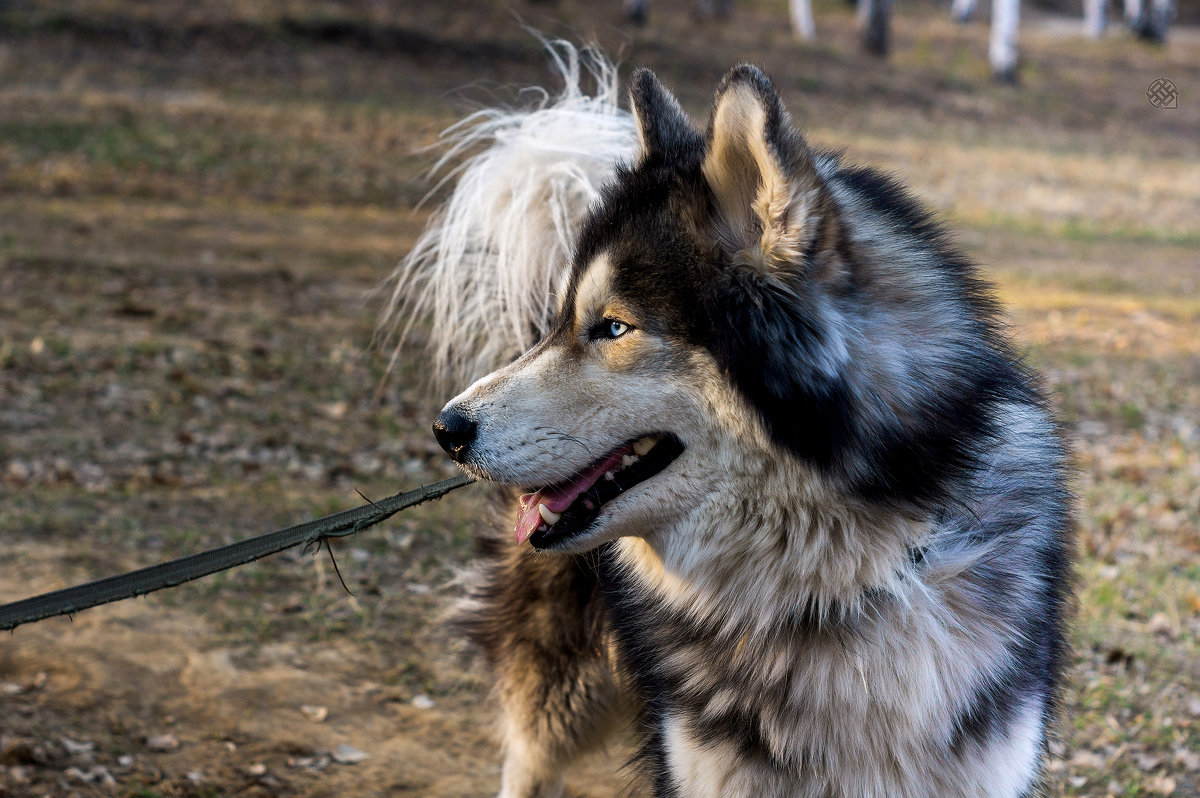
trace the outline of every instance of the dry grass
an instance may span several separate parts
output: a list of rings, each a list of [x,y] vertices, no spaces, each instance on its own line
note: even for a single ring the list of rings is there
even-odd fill
[[[365,350],[378,305],[367,296],[420,229],[423,157],[413,153],[467,105],[459,93],[486,102],[546,76],[539,51],[505,7],[476,3],[145,2],[110,0],[83,5],[61,1],[0,6],[0,532],[9,554],[0,599],[9,599],[190,551],[331,509],[448,473],[427,432],[441,398],[422,390],[419,360],[410,358],[378,396],[385,359]],[[645,31],[625,32],[608,5],[563,0],[516,7],[543,30],[594,35],[628,62],[654,65],[698,115],[722,70],[746,56],[770,68],[811,138],[897,172],[951,218],[965,247],[991,270],[1031,360],[1043,370],[1077,451],[1081,558],[1077,658],[1048,793],[1075,796],[1200,795],[1200,224],[1200,102],[1200,45],[1193,30],[1159,51],[1115,35],[1100,43],[1065,36],[1037,19],[1025,32],[1025,85],[1015,90],[987,82],[982,28],[955,28],[932,6],[902,12],[890,63],[863,61],[841,3],[817,4],[822,44],[798,49],[775,2],[743,2],[730,29],[692,21],[685,6],[660,1]],[[0,645],[0,795],[491,795],[497,774],[481,677],[439,623],[484,501],[463,491],[338,548],[354,597],[343,595],[325,562],[289,555],[160,595],[22,629]],[[1155,112],[1141,91],[1162,74],[1185,90],[1178,112]],[[580,795],[614,796],[611,762],[596,762],[576,784]],[[337,764],[326,755],[343,743],[371,754],[361,764]],[[180,745],[158,752],[146,739],[168,732]],[[299,709],[324,705],[329,717],[317,723]]]

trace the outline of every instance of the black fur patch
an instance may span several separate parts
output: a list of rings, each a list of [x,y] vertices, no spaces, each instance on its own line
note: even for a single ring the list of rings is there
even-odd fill
[[[644,148],[643,156],[645,160],[668,162],[676,160],[688,150],[690,138],[695,135],[686,115],[673,96],[666,91],[653,73],[644,67],[633,72],[630,82],[630,100]]]
[[[722,271],[704,296],[704,307],[710,319],[704,344],[756,410],[770,433],[794,453],[825,469],[836,466],[840,452],[853,441],[853,404],[844,380],[838,375],[830,375],[812,367],[813,362],[822,359],[820,350],[825,346],[824,333],[806,309],[806,286],[782,287],[766,282],[748,268],[732,267]]]

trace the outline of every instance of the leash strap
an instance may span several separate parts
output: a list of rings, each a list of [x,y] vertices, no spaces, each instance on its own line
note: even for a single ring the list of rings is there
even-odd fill
[[[381,500],[210,550],[130,572],[59,590],[0,606],[0,630],[11,630],[22,624],[62,615],[176,586],[194,579],[251,562],[301,544],[318,544],[327,538],[347,536],[374,526],[402,510],[442,496],[475,481],[466,475],[457,476],[397,494]]]

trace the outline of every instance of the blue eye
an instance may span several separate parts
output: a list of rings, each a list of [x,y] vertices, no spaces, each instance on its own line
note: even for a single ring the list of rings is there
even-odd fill
[[[613,338],[618,338],[626,333],[630,329],[628,325],[618,320],[607,320],[608,324],[607,331],[608,337]]]
[[[602,318],[590,331],[589,336],[591,340],[610,340],[618,338],[629,332],[633,327],[626,323],[616,319],[610,318]]]

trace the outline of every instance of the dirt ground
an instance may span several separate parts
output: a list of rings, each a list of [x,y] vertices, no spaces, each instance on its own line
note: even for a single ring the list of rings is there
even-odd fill
[[[1166,49],[1142,45],[1116,29],[1100,42],[1082,39],[1073,20],[1033,13],[1023,31],[1023,84],[1013,89],[987,80],[985,26],[952,26],[939,5],[901,6],[890,61],[869,61],[857,51],[851,10],[836,0],[816,4],[821,43],[793,43],[780,0],[740,2],[730,24],[695,19],[683,0],[656,0],[646,29],[625,28],[616,1],[532,3],[271,0],[0,2],[0,542],[0,602],[167,559],[308,518],[450,474],[428,431],[442,397],[425,387],[417,348],[385,379],[387,353],[368,348],[381,298],[371,293],[420,231],[428,154],[415,152],[464,111],[550,79],[543,56],[521,21],[554,35],[597,39],[626,65],[651,64],[699,117],[721,72],[743,58],[768,67],[810,138],[896,172],[944,214],[999,285],[1021,344],[1042,371],[1073,439],[1078,463],[1080,612],[1075,632],[1076,659],[1046,794],[1075,796],[1200,795],[1200,87],[1200,31],[1180,27]],[[343,592],[326,558],[291,553],[148,597],[23,627],[0,638],[0,796],[489,796],[497,789],[498,759],[489,721],[487,677],[443,624],[485,503],[474,486],[334,547],[352,596]],[[573,777],[572,795],[599,798],[620,793],[621,742]],[[1160,76],[1181,88],[1178,110],[1153,109],[1143,91]]]

